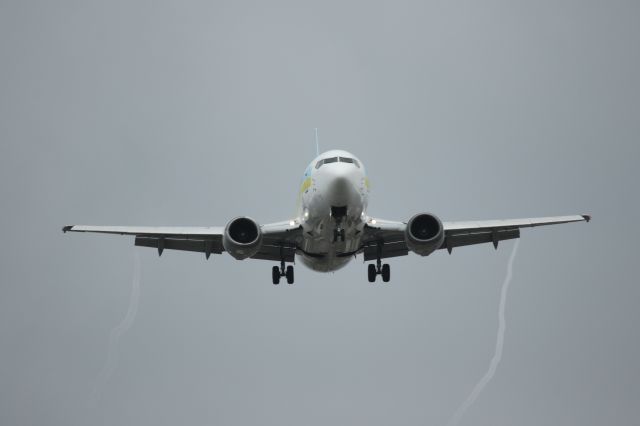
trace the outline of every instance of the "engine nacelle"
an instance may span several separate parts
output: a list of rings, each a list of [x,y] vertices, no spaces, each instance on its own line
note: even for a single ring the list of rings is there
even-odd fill
[[[442,223],[439,218],[434,215],[427,213],[421,213],[413,216],[407,224],[405,234],[405,239],[408,249],[421,256],[427,256],[440,247],[444,241],[444,231]]]
[[[232,220],[226,225],[222,241],[224,248],[230,255],[236,259],[241,260],[248,258],[256,254],[259,250],[262,244],[262,235],[260,227],[255,221],[247,217],[239,217]]]

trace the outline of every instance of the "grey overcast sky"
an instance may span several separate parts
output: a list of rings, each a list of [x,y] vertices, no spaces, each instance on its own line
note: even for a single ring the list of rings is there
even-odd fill
[[[110,331],[125,318],[132,286],[134,248],[131,237],[61,234],[62,224],[224,225],[234,215],[247,214],[262,222],[287,219],[293,214],[300,177],[315,152],[312,129],[319,126],[321,149],[348,149],[364,161],[372,182],[371,215],[401,221],[422,210],[432,211],[445,220],[486,219],[592,213],[593,222],[523,231],[509,292],[504,354],[494,379],[461,421],[463,425],[636,425],[640,416],[640,286],[637,275],[640,114],[640,3],[636,1],[358,1],[289,2],[0,0],[0,424],[5,425],[444,425],[488,367],[495,344],[499,295],[512,243],[464,248],[423,258],[413,255],[392,260],[392,283],[369,285],[361,258],[335,274],[318,274],[298,265],[295,286],[271,285],[269,261],[236,261],[225,255],[206,260],[198,254],[141,249],[141,302],[132,328],[120,339],[118,364],[95,406],[88,399],[106,360]]]

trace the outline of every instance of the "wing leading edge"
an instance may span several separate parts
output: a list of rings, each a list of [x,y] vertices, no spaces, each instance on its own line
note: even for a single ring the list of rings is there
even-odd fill
[[[207,259],[213,254],[219,254],[225,251],[222,240],[225,227],[161,227],[139,226],[106,226],[74,225],[62,227],[63,232],[85,232],[135,236],[135,245],[157,249],[160,256],[165,249],[199,252],[204,253]],[[499,220],[443,222],[445,237],[440,249],[446,249],[450,252],[456,247],[486,243],[492,243],[497,248],[499,241],[519,238],[521,228],[577,222],[588,222],[592,219],[590,215],[564,216]],[[405,241],[405,233],[406,223],[393,221],[375,220],[366,225],[363,244],[359,252],[363,253],[364,261],[408,255],[409,251]],[[301,228],[288,222],[280,222],[261,226],[263,237],[263,243],[259,251],[251,258],[267,260],[292,262],[302,237]]]
[[[486,243],[492,243],[497,248],[499,241],[520,238],[520,228],[533,227],[576,222],[588,222],[592,219],[590,215],[573,215],[565,216],[499,220],[465,221],[443,222],[445,238],[439,249],[447,249],[449,253],[456,247]],[[367,231],[362,250],[366,261],[378,258],[386,258],[407,255],[409,251],[405,242],[405,233],[406,223],[381,220],[370,221],[366,228]]]
[[[157,248],[159,255],[166,249],[199,252],[204,253],[207,259],[213,254],[220,254],[225,251],[222,241],[225,227],[169,227],[131,226],[109,226],[73,225],[62,227],[63,232],[85,232],[135,236],[135,246]],[[280,261],[282,257],[288,262],[293,261],[297,244],[296,238],[300,235],[299,227],[286,222],[280,222],[260,226],[263,234],[263,243],[259,251],[252,257],[257,259],[274,260]]]

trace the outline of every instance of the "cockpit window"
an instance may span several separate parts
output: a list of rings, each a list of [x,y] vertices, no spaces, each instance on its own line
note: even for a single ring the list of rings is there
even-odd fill
[[[324,164],[339,162],[349,163],[353,164],[357,167],[360,168],[359,162],[356,160],[352,158],[346,157],[329,157],[331,158],[327,158],[320,160],[316,163],[315,168],[318,169]]]
[[[347,157],[339,157],[339,161],[342,162],[346,163],[350,163],[354,164],[359,168],[360,166],[357,160]]]

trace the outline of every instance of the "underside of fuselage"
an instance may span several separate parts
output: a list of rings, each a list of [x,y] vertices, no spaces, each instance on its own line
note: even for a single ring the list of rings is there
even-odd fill
[[[305,266],[315,271],[322,272],[330,272],[338,270],[347,265],[353,257],[349,256],[338,257],[334,254],[328,254],[320,257],[312,256],[303,253],[297,256]]]

